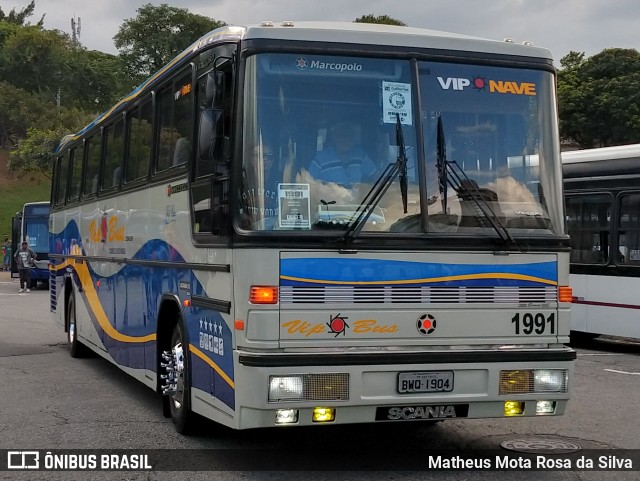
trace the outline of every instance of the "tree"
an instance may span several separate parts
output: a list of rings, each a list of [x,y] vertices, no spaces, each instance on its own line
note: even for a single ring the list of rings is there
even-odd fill
[[[560,60],[561,68],[558,74],[558,98],[561,140],[578,144],[582,148],[617,145],[640,142],[640,53],[634,49],[609,48],[589,58],[585,58],[583,53],[571,52]]]
[[[68,36],[55,30],[45,30],[34,26],[18,27],[14,33],[7,38],[0,53],[0,60],[3,67],[0,71],[1,79],[7,81],[28,91],[36,92],[51,100],[55,99],[59,87],[63,81],[64,76],[69,74],[68,63],[68,57],[73,46]]]
[[[383,24],[401,26],[407,26],[407,24],[399,20],[393,18],[387,15],[376,16],[372,14],[368,14],[354,20],[354,23],[360,23]]]
[[[191,13],[186,9],[174,7],[164,4],[157,6],[146,4],[138,9],[136,18],[125,20],[114,37],[115,45],[131,76],[142,80],[157,71],[204,34],[216,28],[227,24],[204,16]]]
[[[29,23],[25,23],[25,20],[32,15],[35,9],[35,0],[33,0],[29,3],[30,4],[18,12],[16,12],[14,7],[7,15],[0,6],[0,21],[5,21],[9,23],[22,26],[25,25],[30,25]],[[42,28],[44,21],[44,14],[36,25]]]
[[[39,172],[50,179],[56,155],[55,152],[63,137],[71,132],[76,132],[92,120],[91,116],[80,110],[74,109],[60,109],[60,113],[53,117],[57,120],[40,127],[29,127],[25,138],[20,140],[17,147],[11,151],[8,167],[10,172],[14,172],[21,176],[30,172]]]
[[[21,141],[19,147],[11,152],[8,168],[10,172],[18,172],[19,176],[32,172],[36,172],[44,174],[47,178],[52,179],[52,170],[55,158],[55,151],[61,140],[63,135],[62,129],[54,130],[43,130],[30,128],[27,137]]]

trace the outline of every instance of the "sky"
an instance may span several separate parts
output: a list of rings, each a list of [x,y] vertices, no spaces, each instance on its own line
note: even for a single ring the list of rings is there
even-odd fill
[[[511,37],[517,42],[529,41],[549,49],[558,65],[560,59],[571,51],[584,52],[588,58],[608,47],[640,49],[638,25],[640,18],[640,2],[635,0],[489,0],[482,2],[475,0],[359,0],[163,0],[37,0],[35,13],[29,20],[34,23],[45,13],[44,28],[61,30],[71,35],[71,18],[81,18],[80,41],[87,49],[117,54],[112,38],[126,19],[135,18],[137,9],[148,2],[157,5],[164,3],[231,24],[242,25],[259,23],[264,20],[280,21],[289,20],[351,21],[366,14],[388,15],[413,27],[433,29],[498,40]],[[3,0],[0,6],[6,13],[15,7],[18,11],[28,5],[29,0]]]

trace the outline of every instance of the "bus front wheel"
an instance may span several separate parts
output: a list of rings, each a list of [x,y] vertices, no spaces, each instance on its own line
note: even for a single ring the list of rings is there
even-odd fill
[[[191,411],[190,400],[190,371],[188,349],[186,341],[186,337],[183,332],[182,324],[179,321],[174,328],[171,341],[171,351],[166,352],[163,356],[165,371],[169,381],[167,385],[167,394],[170,414],[175,426],[176,431],[181,434],[187,434],[191,431],[193,415]]]

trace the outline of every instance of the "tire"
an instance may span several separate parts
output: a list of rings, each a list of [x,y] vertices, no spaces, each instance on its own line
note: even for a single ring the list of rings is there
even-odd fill
[[[575,343],[587,343],[596,339],[601,335],[599,334],[571,330],[570,335],[570,343],[574,344]]]
[[[37,286],[37,280],[32,280],[34,279],[30,280],[30,289],[35,289]]]
[[[165,396],[168,400],[170,416],[177,432],[184,435],[190,433],[193,427],[193,419],[194,415],[191,411],[190,386],[190,371],[188,351],[188,347],[181,322],[178,322],[174,328],[171,340],[171,350],[177,374],[176,390],[172,395]]]
[[[66,315],[67,337],[69,352],[72,358],[78,358],[85,357],[87,353],[87,348],[78,340],[77,331],[77,324],[75,304],[75,296],[72,292],[68,299]]]

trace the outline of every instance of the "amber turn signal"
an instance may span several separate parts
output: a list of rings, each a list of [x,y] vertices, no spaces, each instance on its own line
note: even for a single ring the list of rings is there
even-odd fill
[[[278,288],[273,286],[251,286],[249,302],[252,304],[278,304]]]
[[[559,302],[565,302],[569,303],[572,302],[572,288],[569,286],[559,286],[558,289],[558,298]]]

